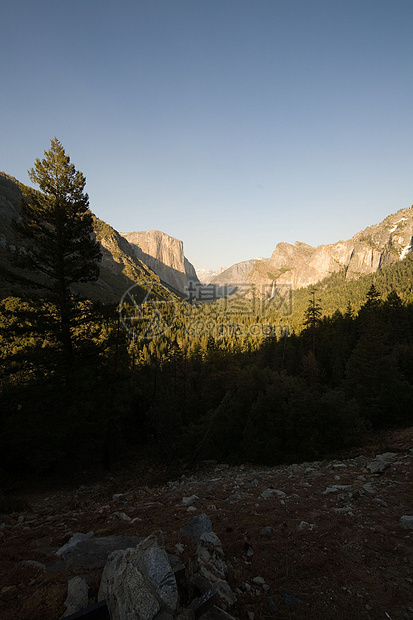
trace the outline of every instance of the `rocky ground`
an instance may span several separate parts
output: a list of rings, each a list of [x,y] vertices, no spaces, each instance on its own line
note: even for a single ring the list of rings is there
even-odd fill
[[[180,472],[160,480],[159,470],[141,469],[106,476],[99,481],[47,492],[21,492],[18,497],[0,496],[0,616],[4,620],[44,620],[60,618],[64,614],[68,579],[79,573],[76,567],[60,562],[56,552],[76,533],[93,532],[93,537],[120,536],[145,537],[158,530],[165,532],[165,549],[179,556],[185,566],[189,565],[195,548],[179,531],[196,515],[205,512],[222,544],[229,567],[228,580],[237,601],[228,611],[237,620],[261,620],[283,618],[335,620],[370,619],[413,620],[413,432],[412,428],[380,436],[370,446],[332,460],[269,468],[249,466],[234,467],[210,462],[194,472]],[[81,571],[89,585],[90,603],[97,595],[99,576],[95,569]]]

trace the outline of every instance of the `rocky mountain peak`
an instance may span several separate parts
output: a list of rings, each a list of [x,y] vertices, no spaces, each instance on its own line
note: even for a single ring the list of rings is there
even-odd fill
[[[273,269],[281,269],[286,268],[290,269],[303,263],[314,253],[315,249],[311,246],[302,242],[296,241],[294,245],[284,242],[278,243],[269,260]]]
[[[383,267],[406,257],[413,249],[413,206],[390,215],[377,225],[370,226],[354,235],[351,239],[330,244],[325,244],[314,247],[298,241],[294,245],[284,242],[278,243],[270,258],[255,261],[243,280],[238,278],[237,282],[247,282],[253,284],[269,283],[273,281],[297,289],[315,284],[329,275],[341,271],[345,272],[347,279],[355,279],[374,272]],[[226,271],[226,275],[231,276],[233,267]],[[236,281],[228,278],[226,283],[230,284]]]

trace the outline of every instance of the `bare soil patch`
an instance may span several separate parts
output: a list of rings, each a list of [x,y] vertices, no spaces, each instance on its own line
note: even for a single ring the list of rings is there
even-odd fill
[[[68,580],[72,575],[66,568],[51,570],[57,559],[55,552],[75,533],[93,531],[96,537],[114,535],[147,536],[156,530],[165,531],[167,550],[177,554],[176,544],[183,543],[182,562],[188,562],[193,550],[178,530],[199,513],[207,513],[222,544],[228,562],[231,566],[230,584],[238,599],[230,614],[240,620],[254,616],[255,620],[277,618],[353,620],[370,619],[413,620],[413,531],[402,527],[399,521],[403,515],[413,515],[413,428],[378,435],[369,446],[325,461],[273,467],[244,466],[234,467],[223,464],[208,464],[196,471],[171,474],[161,470],[139,467],[107,476],[96,482],[45,492],[41,490],[23,492],[16,498],[0,497],[0,605],[0,619],[5,620],[52,620],[63,616]],[[395,453],[382,473],[374,474],[365,467],[382,452]],[[85,571],[92,598],[97,594],[99,574]],[[183,497],[197,496],[190,507],[183,504]]]

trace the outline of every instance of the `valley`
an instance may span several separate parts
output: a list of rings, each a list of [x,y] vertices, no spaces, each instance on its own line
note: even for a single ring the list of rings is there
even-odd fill
[[[301,242],[277,244],[271,258],[243,261],[211,277],[206,272],[199,277],[185,255],[183,242],[157,230],[120,233],[97,217],[91,217],[90,239],[98,244],[100,255],[97,277],[83,278],[81,271],[68,286],[70,353],[62,332],[60,297],[45,277],[32,289],[32,272],[24,261],[32,246],[23,243],[12,220],[19,218],[23,186],[3,172],[0,176],[0,268],[2,273],[0,311],[1,366],[0,479],[0,616],[6,620],[42,620],[67,614],[97,603],[102,587],[109,607],[119,599],[100,583],[107,556],[93,557],[94,549],[106,548],[129,557],[124,547],[151,545],[156,557],[169,557],[166,569],[181,577],[174,610],[153,598],[151,620],[263,620],[272,617],[306,619],[413,618],[411,547],[412,540],[413,256],[413,208],[399,211],[349,239],[315,248]],[[204,546],[185,540],[185,532],[198,516],[208,524]],[[74,576],[83,593],[82,603],[66,600]],[[74,546],[73,554],[59,558],[66,544]],[[144,586],[140,596],[153,596]]]

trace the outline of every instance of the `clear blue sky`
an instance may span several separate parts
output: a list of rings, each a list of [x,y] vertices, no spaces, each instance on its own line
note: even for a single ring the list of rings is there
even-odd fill
[[[85,173],[92,211],[120,231],[159,229],[183,240],[187,257],[196,267],[215,268],[259,256],[270,256],[277,242],[301,240],[313,245],[349,238],[356,232],[413,202],[413,0],[178,0],[2,0],[0,17],[1,88],[0,93],[0,169],[28,184],[27,170],[57,136],[78,169]]]

